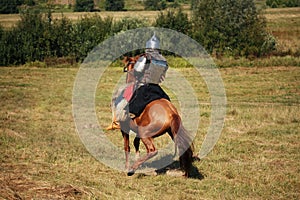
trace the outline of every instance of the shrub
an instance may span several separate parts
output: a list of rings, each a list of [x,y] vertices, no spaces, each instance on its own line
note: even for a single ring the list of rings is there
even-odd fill
[[[58,20],[52,20],[52,15],[49,11],[45,16],[36,10],[27,10],[21,14],[21,19],[14,28],[7,30],[0,26],[0,65],[3,66],[14,64],[22,64],[30,62],[49,60],[51,58],[66,57],[78,61],[82,61],[92,49],[108,37],[113,34],[120,31],[143,26],[143,21],[135,19],[136,20],[126,19],[114,24],[112,18],[106,18],[104,19],[97,15],[90,17],[84,17],[73,24],[70,20],[64,17]]]
[[[18,64],[43,59],[45,51],[44,50],[45,46],[44,41],[44,36],[43,34],[46,27],[47,22],[42,19],[42,14],[37,11],[30,11],[28,10],[21,14],[21,19],[17,26],[12,30],[11,35],[16,44],[19,44],[17,49],[13,48],[13,43],[14,42],[10,41],[11,45],[11,50],[15,50],[14,55],[15,64]]]
[[[184,13],[183,13],[181,9],[177,9],[179,10],[168,10],[166,14],[165,15],[162,11],[156,19],[154,25],[154,26],[159,27],[167,28],[175,30],[183,33],[188,35],[190,33],[192,25],[188,18],[188,15]]]
[[[205,47],[210,52],[214,52],[219,55],[222,54],[226,54],[246,56],[252,55],[257,56],[268,53],[274,49],[273,41],[267,45],[269,35],[266,30],[266,22],[264,18],[260,17],[259,13],[256,8],[253,0],[216,0],[212,1],[208,0],[199,0],[194,4],[193,17],[194,28],[193,33],[193,37]]]
[[[145,20],[140,19],[136,18],[132,18],[126,17],[118,21],[113,24],[112,31],[113,33],[117,33],[121,31],[124,31],[137,28],[144,27],[147,25],[145,21]]]
[[[299,7],[300,5],[300,1],[298,0],[266,0],[266,5],[272,8],[283,7]]]
[[[33,0],[25,0],[24,3],[25,4],[28,6],[32,6],[36,5],[35,1]]]
[[[16,56],[15,60],[16,64],[21,64],[38,60],[41,61],[48,57],[62,57],[70,55],[74,51],[73,36],[72,34],[73,28],[71,21],[64,17],[62,19],[53,21],[52,16],[50,11],[45,15],[35,10],[29,10],[21,14],[21,21],[17,25],[12,31],[12,34],[17,38],[18,50],[13,54]],[[9,46],[13,46],[12,41]]]
[[[18,13],[19,11],[18,12],[18,7],[24,3],[24,0],[0,0],[0,14],[7,14]]]
[[[94,7],[94,0],[76,0],[76,1],[74,9],[75,12],[88,12],[93,11]]]
[[[166,9],[167,5],[165,0],[145,0],[144,3],[145,10],[162,10]]]
[[[105,3],[105,10],[110,11],[120,11],[124,10],[125,3],[124,0],[106,0]]]
[[[73,30],[72,34],[73,42],[73,52],[72,52],[76,58],[77,61],[82,61],[87,55],[89,51],[90,51],[101,42],[110,35],[112,34],[111,29],[112,31],[112,18],[108,18],[102,19],[100,16],[96,15],[92,17],[85,17],[83,18],[73,25]]]
[[[73,26],[70,20],[65,17],[61,17],[63,18],[59,20],[55,20],[47,29],[44,30],[43,36],[44,34],[44,40],[46,41],[42,42],[46,45],[45,51],[45,55],[44,58],[47,57],[66,57],[71,55],[74,56],[74,43]]]

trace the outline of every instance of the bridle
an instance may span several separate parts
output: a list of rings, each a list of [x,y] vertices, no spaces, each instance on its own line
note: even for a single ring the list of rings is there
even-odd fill
[[[128,68],[132,63],[134,65],[137,61],[139,57],[146,55],[144,53],[137,56],[133,57],[130,58],[128,63],[127,63],[123,69],[123,72],[127,72],[132,70],[128,70]]]
[[[124,66],[123,71],[124,72],[128,72],[128,68],[131,64],[135,64],[137,62],[131,61],[130,61]]]

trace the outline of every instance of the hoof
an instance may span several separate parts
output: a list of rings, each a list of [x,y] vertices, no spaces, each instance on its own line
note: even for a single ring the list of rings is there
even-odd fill
[[[133,170],[129,170],[127,174],[129,176],[130,176],[134,175],[135,171]]]

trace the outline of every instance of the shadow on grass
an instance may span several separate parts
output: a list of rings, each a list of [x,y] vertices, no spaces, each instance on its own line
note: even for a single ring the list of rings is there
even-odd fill
[[[179,176],[183,176],[183,171],[181,171],[180,164],[181,163],[177,160],[174,160],[174,157],[171,155],[166,155],[157,160],[156,160],[142,164],[141,168],[154,168],[155,170],[156,175],[164,175]],[[204,179],[204,175],[192,164],[192,165],[188,179],[189,178],[201,180]],[[162,168],[158,167],[161,166],[162,163],[172,163],[167,165],[164,165],[166,166]],[[193,161],[194,162],[200,162],[200,159],[195,157]]]
[[[180,165],[179,161],[174,161],[173,163],[161,169],[156,170],[156,173],[159,175],[164,174],[168,174],[168,172],[173,171],[178,171],[182,169],[180,169]],[[192,165],[189,176],[188,178],[197,179],[201,180],[204,179],[204,175],[200,173],[198,169],[193,165]]]

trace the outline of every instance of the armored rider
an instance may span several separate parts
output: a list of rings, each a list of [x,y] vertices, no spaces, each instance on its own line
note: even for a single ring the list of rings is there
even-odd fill
[[[128,103],[124,97],[116,106],[116,114],[117,120],[122,121],[126,119],[129,111],[129,117],[134,118],[141,114],[147,104],[154,100],[158,99],[163,98],[170,100],[168,96],[162,89],[159,85],[165,78],[166,73],[168,66],[166,59],[162,56],[159,50],[160,46],[160,42],[154,33],[150,40],[146,41],[146,47],[145,52],[137,61],[134,66],[134,75],[136,79],[135,88],[134,92],[131,98]]]

